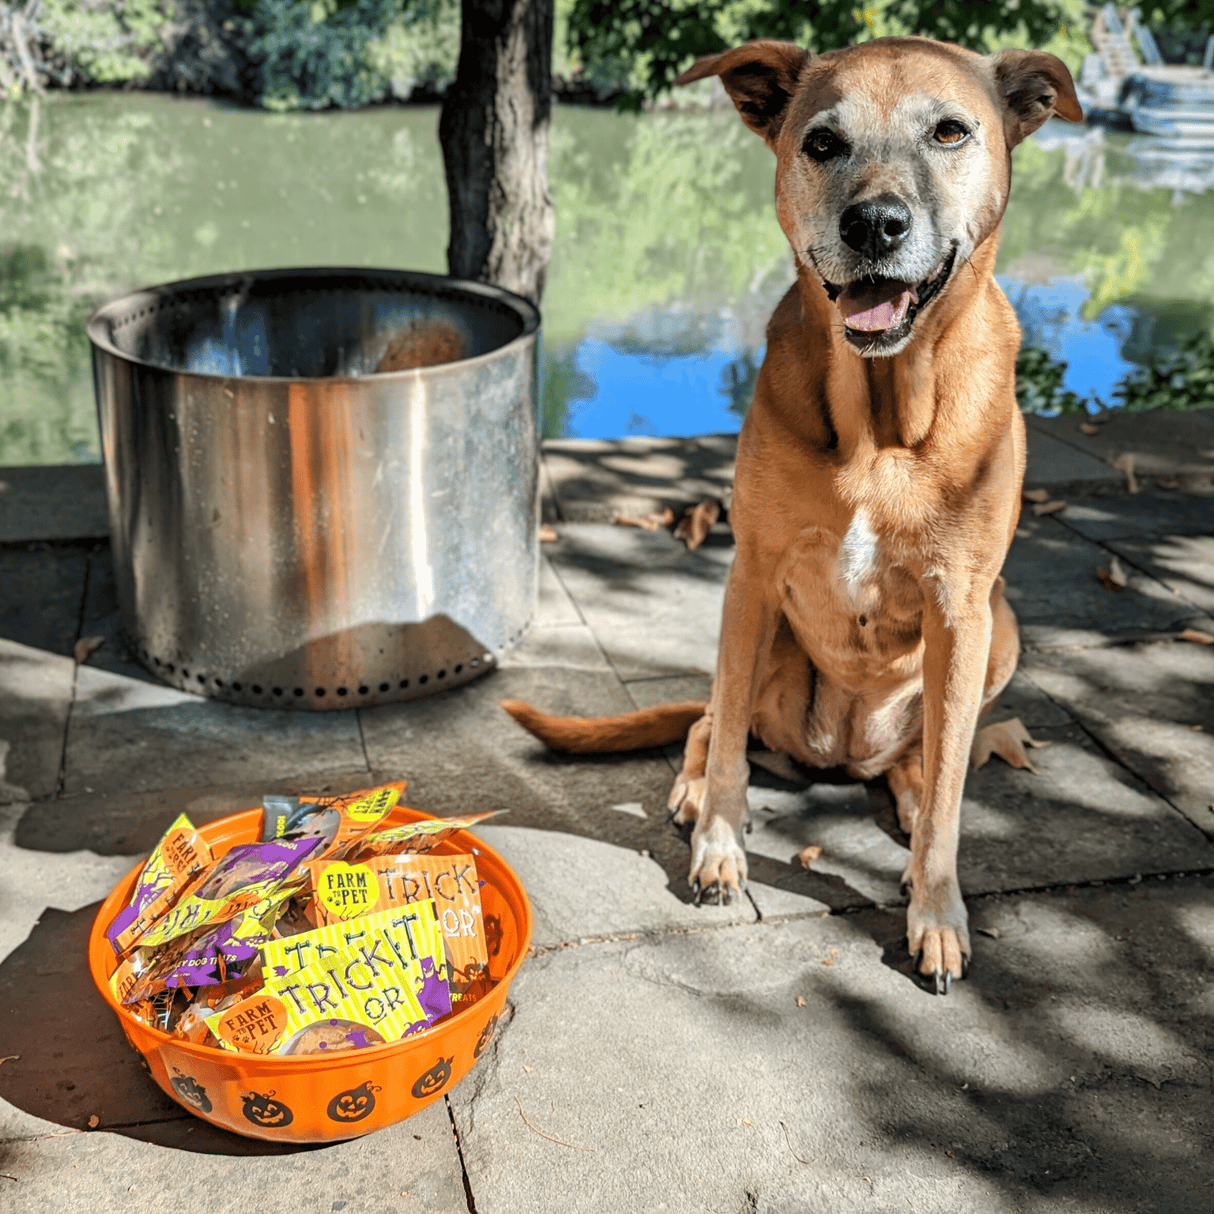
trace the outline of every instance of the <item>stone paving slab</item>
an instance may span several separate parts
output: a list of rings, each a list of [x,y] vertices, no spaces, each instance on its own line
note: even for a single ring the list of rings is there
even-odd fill
[[[89,465],[60,465],[0,468],[0,543],[25,542],[35,540],[50,541],[109,538],[109,524],[103,467],[99,464]]]
[[[407,777],[409,803],[443,816],[507,806],[500,825],[562,831],[621,847],[638,856],[646,850],[664,873],[672,895],[669,912],[676,917],[691,895],[686,883],[688,856],[686,841],[667,826],[665,807],[673,772],[661,751],[643,751],[620,755],[584,756],[552,754],[497,706],[501,699],[519,698],[557,715],[608,715],[631,711],[634,705],[587,629],[580,626],[535,629],[494,675],[426,700],[360,710],[367,753],[377,780]]]
[[[445,1101],[440,1100],[405,1123],[346,1143],[283,1154],[248,1149],[238,1140],[214,1155],[203,1152],[217,1149],[203,1122],[190,1117],[180,1135],[198,1138],[198,1146],[174,1149],[103,1130],[44,1139],[0,1142],[0,1170],[17,1179],[6,1190],[4,1208],[18,1214],[93,1214],[114,1211],[192,1209],[215,1214],[331,1214],[381,1214],[386,1210],[409,1214],[466,1214],[468,1207],[456,1145]]]
[[[1206,614],[1170,590],[1164,583],[1144,573],[1129,568],[1129,585],[1119,592],[1106,589],[1097,577],[1097,569],[1109,567],[1111,553],[1104,547],[1073,532],[1054,518],[1024,515],[1003,571],[1008,581],[1006,596],[1019,620],[1022,643],[1027,650],[1099,645],[1173,632],[1189,624],[1201,625]]]
[[[1049,435],[1073,448],[1077,453],[1098,459],[1109,465],[1126,454],[1133,455],[1136,475],[1181,476],[1191,479],[1194,488],[1210,488],[1208,483],[1214,475],[1214,410],[1203,408],[1180,412],[1161,410],[1133,413],[1115,410],[1105,415],[1095,435],[1084,434],[1078,427],[1087,419],[1076,416],[1050,418],[1026,417],[1032,436]]]
[[[1155,491],[1131,495],[1123,492],[1067,498],[1066,510],[1056,516],[1065,526],[1097,542],[1170,534],[1184,535],[1214,532],[1214,504],[1206,497],[1176,492]]]
[[[76,697],[67,736],[64,791],[68,796],[93,791],[106,794],[137,793],[183,785],[200,787],[293,777],[303,782],[312,775],[367,767],[356,714],[277,711],[232,705],[186,694],[168,686],[82,665],[77,674]]]
[[[1150,574],[1182,600],[1208,617],[1214,616],[1214,534],[1214,516],[1206,522],[1206,535],[1171,535],[1125,538],[1107,541],[1108,547],[1119,555],[1126,564],[1134,566]]]
[[[1181,642],[1127,646],[1065,654],[1047,653],[1025,655],[1025,673],[1057,702],[1066,706],[1115,758],[1183,813],[1197,827],[1214,840],[1214,648]]]
[[[712,435],[685,439],[635,437],[618,440],[548,440],[543,445],[543,463],[554,506],[555,521],[575,523],[610,523],[619,515],[643,516],[670,506],[681,514],[681,508],[709,497],[729,497],[732,487],[737,435]]]
[[[48,652],[0,638],[0,752],[0,802],[50,796],[57,790],[63,749],[63,741],[73,695],[75,662]]]
[[[1184,1210],[1210,1182],[1214,1095],[1202,1056],[1213,999],[1202,972],[1214,958],[1214,879],[1204,878],[983,900],[975,908],[977,956],[971,977],[944,1000],[925,994],[904,976],[898,913],[866,912],[549,951],[528,963],[513,988],[514,1018],[495,1040],[491,1057],[452,1098],[477,1214],[550,1210],[557,1191],[562,1210],[782,1211],[922,1210],[1105,1214],[1109,1209]],[[556,1191],[536,1177],[560,1175]]]
[[[32,545],[0,549],[0,637],[63,656],[70,656],[79,633],[88,557],[87,551],[81,548]]]
[[[699,549],[691,551],[665,531],[648,532],[628,527],[581,525],[561,526],[559,542],[550,546],[550,557],[562,581],[604,649],[619,677],[626,681],[695,672],[711,674],[715,668],[724,585],[734,553],[731,536],[720,526]]]

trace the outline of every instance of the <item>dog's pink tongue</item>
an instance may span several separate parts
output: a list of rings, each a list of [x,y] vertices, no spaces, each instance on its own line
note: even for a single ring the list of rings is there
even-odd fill
[[[860,282],[851,284],[842,290],[835,303],[848,327],[856,331],[875,332],[892,329],[902,322],[914,297],[913,293],[905,284],[893,281],[875,282]]]

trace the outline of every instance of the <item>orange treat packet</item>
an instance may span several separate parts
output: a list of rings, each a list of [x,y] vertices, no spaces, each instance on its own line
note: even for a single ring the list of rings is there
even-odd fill
[[[422,900],[433,900],[441,926],[447,958],[448,979],[453,999],[478,998],[487,988],[487,948],[475,858],[471,855],[408,854],[372,857],[357,863],[319,860],[308,864],[314,891],[312,910],[319,926],[339,923],[364,914]]]
[[[475,814],[449,818],[422,820],[371,832],[338,849],[326,853],[326,858],[361,860],[380,855],[427,852],[456,833],[495,816],[505,810],[492,810]]]

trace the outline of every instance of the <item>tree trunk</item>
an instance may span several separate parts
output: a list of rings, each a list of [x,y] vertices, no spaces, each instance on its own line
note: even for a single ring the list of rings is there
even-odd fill
[[[554,0],[461,0],[461,46],[457,75],[444,100],[439,127],[447,181],[450,218],[449,271],[453,276],[493,283],[539,303],[552,245],[555,219],[547,178],[547,151],[552,99],[551,72]]]

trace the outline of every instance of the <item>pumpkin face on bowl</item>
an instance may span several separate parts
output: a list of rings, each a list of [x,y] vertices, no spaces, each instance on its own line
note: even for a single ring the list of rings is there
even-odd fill
[[[451,1068],[452,1058],[445,1059],[440,1057],[438,1061],[417,1079],[411,1089],[414,1096],[420,1099],[437,1094],[444,1088],[451,1076]]]
[[[331,1120],[341,1123],[354,1123],[362,1120],[371,1114],[375,1107],[376,1101],[373,1093],[381,1089],[367,1080],[359,1087],[338,1093],[327,1105],[327,1115]]]
[[[176,1076],[170,1080],[172,1087],[178,1098],[192,1108],[204,1113],[209,1113],[213,1108],[205,1089],[194,1079],[177,1071]]]
[[[253,1124],[265,1127],[280,1128],[291,1124],[294,1118],[292,1110],[280,1101],[274,1099],[275,1091],[264,1094],[254,1092],[242,1094],[243,1114]]]

